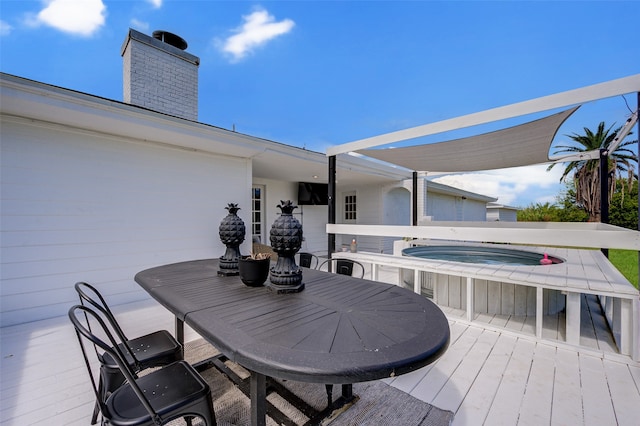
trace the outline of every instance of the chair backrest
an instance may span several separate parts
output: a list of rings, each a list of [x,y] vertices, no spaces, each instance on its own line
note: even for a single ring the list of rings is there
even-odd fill
[[[86,306],[80,305],[74,305],[68,312],[69,317],[75,329],[76,333],[90,377],[100,409],[104,416],[107,412],[105,403],[100,395],[98,386],[92,370],[90,361],[83,340],[87,340],[95,346],[101,349],[115,360],[121,372],[132,389],[153,420],[159,417],[136,382],[137,376],[134,370],[130,367],[122,350],[129,347],[120,337],[115,337],[110,328],[105,322],[100,314]],[[105,336],[106,342],[91,331],[89,327],[84,325],[77,317],[81,312],[88,324],[93,324],[93,330],[98,329]]]
[[[300,252],[299,255],[299,264],[301,267],[305,267],[314,269],[318,266],[319,262],[319,258],[315,255],[311,253],[304,252]]]
[[[354,276],[358,278],[363,278],[365,270],[364,266],[359,262],[354,260],[348,259],[327,259],[319,265],[317,269],[321,270],[324,268],[330,271],[329,267],[330,268],[335,270],[333,271],[337,273],[343,275]],[[356,270],[354,275],[354,266]],[[336,263],[334,268],[333,263]]]
[[[96,288],[85,282],[76,282],[75,288],[79,296],[82,307],[88,305],[97,310],[108,323],[112,331],[118,338],[122,342],[126,342],[129,340],[115,318],[103,297]],[[130,356],[129,360],[129,364],[135,367],[137,371],[141,371],[144,367],[128,344],[123,346],[127,352],[126,355]],[[104,361],[103,353],[98,350],[98,345],[93,345],[97,356],[101,361]],[[85,312],[86,325],[89,332],[93,332],[90,321]]]
[[[85,282],[77,282],[74,287],[79,296],[81,305],[86,306],[87,303],[94,308],[100,311],[109,322],[115,331],[122,340],[127,341],[128,339],[115,318],[104,298],[96,288]],[[88,326],[90,326],[90,322],[87,322]]]

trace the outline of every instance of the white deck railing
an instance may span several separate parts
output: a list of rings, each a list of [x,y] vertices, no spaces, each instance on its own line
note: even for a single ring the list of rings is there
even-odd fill
[[[417,226],[376,225],[326,224],[326,233],[331,234],[342,234],[350,236],[366,235],[371,236],[426,239],[437,239],[458,241],[490,242],[547,246],[605,248],[614,248],[640,251],[640,232],[611,225],[599,223],[547,222],[475,222],[435,221]]]

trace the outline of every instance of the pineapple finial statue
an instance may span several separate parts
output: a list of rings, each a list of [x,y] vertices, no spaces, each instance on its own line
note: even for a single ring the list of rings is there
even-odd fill
[[[276,265],[271,269],[269,289],[278,293],[293,293],[302,291],[304,287],[302,280],[302,269],[296,264],[294,256],[301,247],[302,241],[302,226],[298,220],[292,214],[293,210],[297,208],[290,200],[282,201],[277,207],[281,209],[282,214],[273,223],[270,233],[270,242],[273,249],[278,255],[278,259]]]
[[[228,214],[221,222],[219,229],[219,236],[221,240],[226,246],[226,250],[224,255],[220,257],[218,274],[227,276],[239,274],[238,267],[238,260],[240,257],[239,245],[245,240],[245,225],[241,218],[237,216],[237,211],[241,209],[234,203],[229,203],[225,209],[228,210]]]

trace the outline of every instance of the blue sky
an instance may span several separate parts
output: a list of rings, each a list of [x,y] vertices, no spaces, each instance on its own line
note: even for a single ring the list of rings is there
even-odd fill
[[[58,0],[46,1],[0,0],[0,71],[112,99],[122,100],[122,61],[119,50],[130,27],[147,34],[159,29],[178,34],[189,43],[187,51],[201,58],[199,121],[255,136],[322,152],[331,146],[640,73],[640,50],[637,31],[640,1],[468,1],[272,1]],[[525,206],[533,202],[553,201],[564,185],[557,184],[562,167],[546,172],[546,165],[476,174],[441,177],[437,181],[498,198],[505,204]],[[583,106],[561,129],[555,143],[566,143],[565,133],[582,132],[583,126],[595,129],[600,121],[622,125],[630,113],[624,99],[620,97]],[[437,136],[434,142],[495,129],[490,126]],[[638,98],[630,94],[625,100],[633,110]]]

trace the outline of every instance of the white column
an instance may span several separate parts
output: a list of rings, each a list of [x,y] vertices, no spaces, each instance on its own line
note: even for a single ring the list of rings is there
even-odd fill
[[[567,293],[566,314],[566,342],[575,345],[580,345],[580,328],[581,306],[581,293],[569,292]]]
[[[544,305],[543,292],[543,287],[537,287],[536,290],[536,339],[542,339],[543,319],[543,309]]]
[[[466,280],[467,308],[467,321],[473,321],[474,317],[475,306],[474,287],[474,279],[468,276]]]

